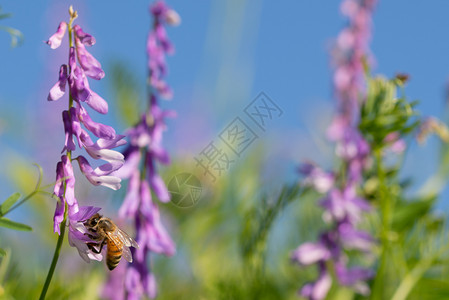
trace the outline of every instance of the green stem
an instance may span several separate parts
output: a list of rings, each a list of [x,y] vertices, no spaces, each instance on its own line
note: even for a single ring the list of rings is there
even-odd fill
[[[441,248],[434,254],[418,262],[405,276],[401,282],[393,295],[392,300],[401,300],[406,299],[409,294],[417,283],[428,269],[432,266],[433,262],[441,255],[448,251],[449,245],[444,246],[446,247]]]
[[[387,258],[389,239],[389,235],[391,222],[392,212],[392,206],[386,188],[386,178],[385,173],[382,162],[382,149],[377,149],[374,154],[376,160],[377,174],[379,181],[378,201],[379,201],[381,212],[381,229],[380,233],[381,247],[381,253],[379,266],[375,280],[373,286],[373,291],[371,295],[371,299],[383,299],[384,297],[383,293],[385,290],[384,283],[384,279],[385,271],[387,267]]]
[[[67,212],[67,204],[66,204],[63,222],[60,225],[60,233],[55,250],[50,268],[45,281],[39,300],[41,300],[45,299],[46,294],[53,276],[58,260],[61,248],[64,238],[66,226]]]

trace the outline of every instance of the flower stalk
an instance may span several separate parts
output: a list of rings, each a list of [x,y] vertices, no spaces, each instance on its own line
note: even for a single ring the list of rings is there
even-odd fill
[[[59,258],[60,252],[64,238],[65,234],[66,223],[67,217],[67,206],[66,209],[63,222],[60,225],[60,230],[61,234],[59,235],[54,253],[50,267],[43,287],[40,295],[39,300],[44,300],[52,279],[57,263]]]

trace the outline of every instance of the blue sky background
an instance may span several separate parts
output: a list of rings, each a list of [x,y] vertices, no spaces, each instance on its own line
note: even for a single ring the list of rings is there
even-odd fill
[[[171,0],[166,2],[181,14],[182,25],[167,30],[176,48],[176,54],[169,58],[169,81],[176,94],[172,101],[163,103],[164,107],[177,110],[178,118],[169,122],[169,129],[166,133],[166,146],[174,156],[193,157],[229,123],[261,91],[267,93],[286,113],[272,124],[259,142],[265,146],[267,180],[295,180],[294,168],[300,160],[311,159],[329,166],[333,148],[325,142],[324,131],[329,122],[333,107],[330,64],[328,52],[332,40],[346,23],[339,11],[339,1],[270,1],[266,0],[194,1]],[[104,66],[106,77],[98,82],[91,81],[91,87],[111,103],[112,93],[109,73],[111,63],[118,60],[126,64],[140,81],[143,95],[146,72],[145,44],[150,22],[147,1],[112,2],[108,1],[49,1],[8,1],[1,3],[3,11],[13,13],[13,18],[0,20],[0,24],[18,28],[26,37],[22,45],[13,49],[9,47],[10,39],[7,33],[0,30],[0,164],[6,165],[12,152],[21,154],[43,165],[45,173],[52,178],[63,140],[63,134],[60,113],[65,104],[48,103],[46,99],[49,89],[57,79],[59,66],[67,61],[67,52],[63,49],[52,50],[43,43],[56,29],[60,21],[68,19],[67,8],[71,3],[81,16],[77,21],[85,30],[95,36],[98,42],[90,51]],[[423,115],[442,117],[445,106],[445,89],[449,73],[448,1],[399,1],[381,1],[375,13],[372,51],[377,61],[373,71],[391,77],[397,72],[408,72],[412,78],[406,89],[409,98],[421,100],[419,108]],[[404,175],[413,175],[418,186],[437,168],[437,140],[431,139],[425,147],[413,146],[406,161]],[[0,199],[4,199],[15,190],[4,171],[0,171]],[[118,127],[120,131],[125,130],[112,106],[107,117],[95,114],[93,118]],[[440,207],[446,207],[446,195],[441,201]]]

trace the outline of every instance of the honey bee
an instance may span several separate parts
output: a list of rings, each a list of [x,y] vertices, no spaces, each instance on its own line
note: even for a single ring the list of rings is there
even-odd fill
[[[129,262],[132,262],[132,255],[129,247],[133,247],[137,248],[139,247],[136,241],[114,224],[112,220],[97,213],[83,223],[89,232],[87,235],[96,242],[92,242],[86,243],[90,250],[97,254],[101,253],[105,243],[107,246],[106,265],[111,272],[119,263],[122,256]],[[99,246],[99,249],[95,248]]]

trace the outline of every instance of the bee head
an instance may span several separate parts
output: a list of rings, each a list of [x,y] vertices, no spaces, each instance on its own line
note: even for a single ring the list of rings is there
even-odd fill
[[[100,220],[102,216],[99,214],[97,213],[94,215],[85,222],[84,223],[85,226],[88,227],[92,228],[96,226]]]

